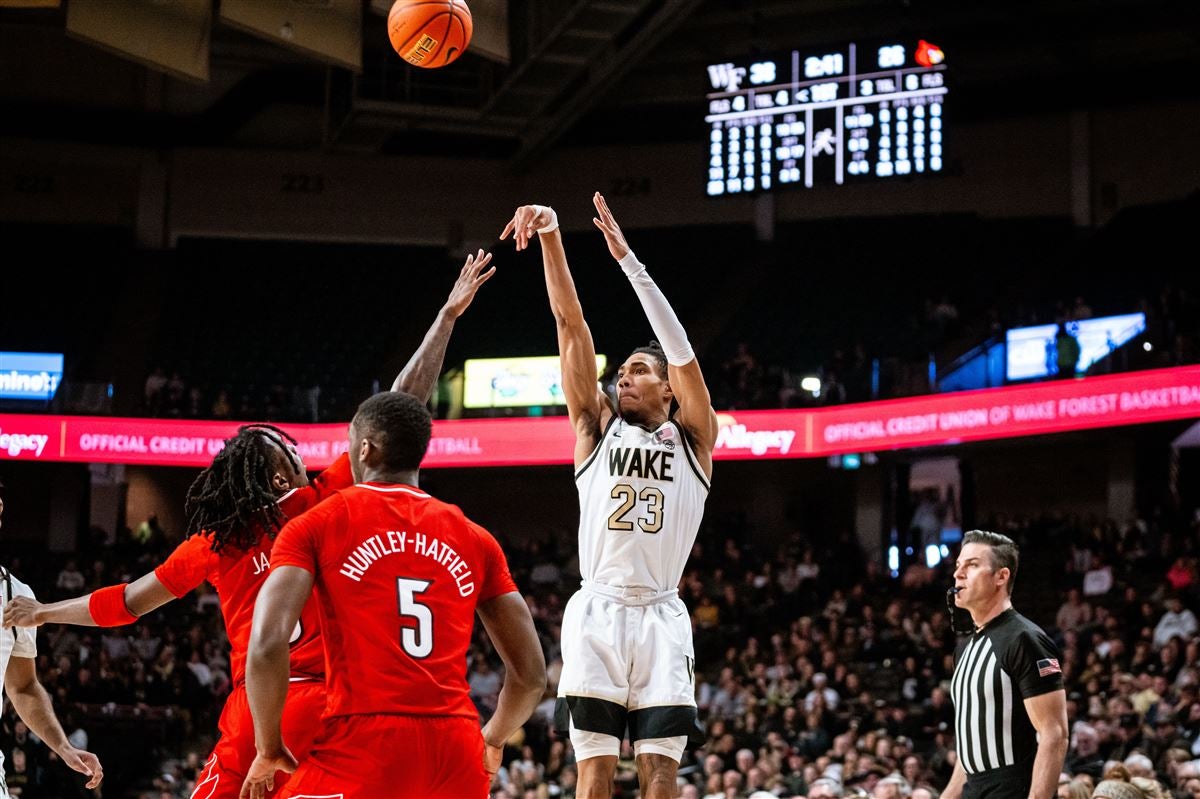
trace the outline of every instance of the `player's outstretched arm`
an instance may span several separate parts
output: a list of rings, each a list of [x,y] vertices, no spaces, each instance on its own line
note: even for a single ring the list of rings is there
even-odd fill
[[[517,592],[508,592],[479,605],[477,611],[490,638],[505,665],[505,676],[495,712],[483,729],[486,746],[485,767],[491,775],[498,769],[505,742],[528,720],[545,692],[546,682],[546,663],[530,612],[524,598]]]
[[[21,720],[61,758],[66,765],[76,771],[89,777],[86,787],[91,790],[101,783],[103,776],[101,764],[94,754],[76,748],[70,744],[53,710],[50,697],[37,679],[34,658],[13,656],[4,675],[5,690]]]
[[[592,199],[598,215],[592,221],[604,235],[611,254],[618,261],[638,296],[656,337],[662,346],[668,361],[668,378],[679,409],[677,419],[688,432],[705,473],[711,476],[711,453],[716,441],[718,424],[708,388],[683,326],[662,292],[632,251],[603,196],[597,191]]]
[[[246,689],[254,725],[257,755],[249,770],[241,792],[242,799],[259,799],[274,788],[274,775],[277,770],[294,772],[298,762],[286,747],[282,738],[281,721],[287,694],[289,674],[289,640],[305,603],[312,592],[313,575],[305,569],[283,565],[272,568],[256,600],[246,665]]]
[[[175,595],[163,585],[155,573],[151,572],[131,583],[110,586],[80,597],[53,603],[43,604],[32,598],[21,596],[15,597],[6,605],[3,620],[3,627],[35,627],[48,623],[108,627],[125,625],[175,599]]]
[[[427,332],[420,346],[393,382],[392,390],[411,394],[424,402],[428,402],[441,372],[448,343],[456,321],[468,308],[480,287],[495,274],[496,268],[487,269],[493,255],[480,249],[477,254],[468,256],[445,304],[439,312],[433,324]]]
[[[577,437],[575,464],[580,465],[594,449],[605,426],[612,415],[612,408],[598,388],[595,347],[568,265],[556,215],[552,209],[537,204],[519,207],[501,235],[502,240],[513,234],[518,251],[525,249],[530,239],[537,234],[541,243],[548,296],[557,325],[563,390],[571,422]]]

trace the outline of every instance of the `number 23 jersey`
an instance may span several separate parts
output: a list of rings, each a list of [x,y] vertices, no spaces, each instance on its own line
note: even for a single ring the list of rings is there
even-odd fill
[[[684,430],[672,419],[651,432],[614,416],[596,448],[575,474],[580,504],[579,551],[580,569],[583,580],[616,587],[639,587],[666,592],[677,587],[698,532],[709,487]]]

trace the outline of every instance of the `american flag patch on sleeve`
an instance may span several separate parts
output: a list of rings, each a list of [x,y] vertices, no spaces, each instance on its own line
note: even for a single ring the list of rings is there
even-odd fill
[[[1062,674],[1058,659],[1049,658],[1043,659],[1037,661],[1038,672],[1040,677],[1045,677],[1054,674]]]

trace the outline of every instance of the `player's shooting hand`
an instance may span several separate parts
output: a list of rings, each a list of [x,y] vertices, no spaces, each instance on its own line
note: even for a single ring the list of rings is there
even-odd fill
[[[2,626],[8,629],[15,626],[26,628],[40,626],[42,622],[38,618],[38,613],[43,606],[40,602],[25,596],[17,596],[8,601],[4,606]]]
[[[103,769],[97,757],[92,753],[72,747],[67,747],[62,752],[58,753],[63,762],[73,770],[90,777],[85,787],[90,790],[99,786],[103,778]]]
[[[285,746],[277,755],[267,756],[260,752],[256,756],[248,771],[238,799],[263,799],[268,791],[275,790],[275,772],[295,773],[299,763]]]
[[[604,197],[597,191],[594,195],[593,200],[598,216],[593,219],[594,224],[603,232],[610,252],[614,258],[619,261],[629,253],[630,249],[621,230],[607,204]]]
[[[518,208],[500,235],[500,240],[505,240],[509,235],[513,235],[517,251],[521,251],[527,248],[529,241],[539,229],[547,226],[551,220],[551,212],[548,207],[537,205],[526,205]]]
[[[503,747],[494,746],[485,742],[485,747],[483,760],[484,768],[489,777],[494,776],[502,765]]]
[[[497,267],[487,268],[492,259],[492,253],[485,253],[481,248],[477,254],[467,256],[465,263],[449,295],[445,308],[456,318],[462,315],[472,302],[479,287],[493,276]]]

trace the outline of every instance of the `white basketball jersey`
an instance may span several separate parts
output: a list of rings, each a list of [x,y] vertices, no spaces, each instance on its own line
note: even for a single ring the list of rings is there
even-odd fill
[[[0,628],[0,706],[3,706],[3,682],[11,657],[36,658],[36,628]],[[35,600],[35,595],[28,586],[0,567],[0,619],[2,619],[8,601],[20,595]],[[0,796],[7,795],[3,789],[4,755],[0,751]]]
[[[583,580],[616,587],[638,587],[665,591],[677,588],[698,532],[709,487],[682,428],[672,420],[649,432],[614,416],[596,448],[575,474],[580,503],[579,560]]]

